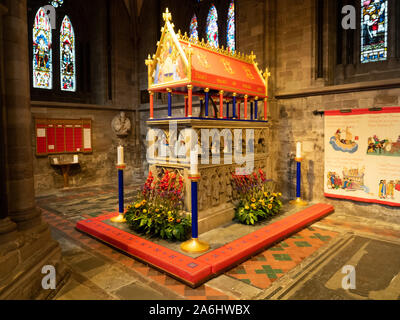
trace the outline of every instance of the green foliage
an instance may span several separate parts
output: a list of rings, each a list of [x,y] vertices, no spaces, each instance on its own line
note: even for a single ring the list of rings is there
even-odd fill
[[[253,225],[268,218],[276,215],[280,212],[282,205],[280,198],[283,194],[279,193],[271,193],[270,181],[266,180],[264,172],[260,169],[258,173],[253,173],[252,175],[244,176],[232,175],[233,179],[233,184],[236,194],[238,202],[235,211],[235,220],[243,224],[249,225]]]
[[[183,241],[189,238],[191,226],[191,220],[180,213],[183,202],[183,182],[182,177],[177,177],[173,172],[172,174],[166,170],[162,179],[157,179],[150,173],[142,192],[137,197],[133,204],[128,206],[125,216],[128,225],[134,230],[139,233],[172,241]]]
[[[266,192],[260,191],[261,192],[252,193],[244,198],[240,199],[236,207],[235,214],[235,220],[241,223],[249,225],[253,225],[259,222],[275,215],[279,214],[282,204],[280,198],[280,194]]]
[[[191,224],[191,220],[181,215],[178,210],[167,207],[159,203],[148,203],[145,199],[135,201],[132,205],[128,206],[125,217],[130,227],[137,232],[151,236],[173,241],[176,240],[182,241],[187,240],[190,233]]]

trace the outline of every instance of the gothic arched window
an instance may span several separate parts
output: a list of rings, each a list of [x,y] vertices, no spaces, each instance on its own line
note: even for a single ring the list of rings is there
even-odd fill
[[[75,36],[73,27],[70,20],[68,16],[65,16],[62,23],[60,33],[60,75],[61,91],[69,91],[76,92],[76,83],[75,44]]]
[[[212,47],[216,47],[216,49],[219,45],[218,38],[218,16],[216,8],[214,4],[212,4],[208,14],[207,20],[206,31],[207,41]]]
[[[234,52],[235,50],[235,7],[234,0],[232,0],[229,6],[228,12],[227,25],[227,47],[230,52]]]
[[[198,40],[198,23],[196,15],[193,15],[193,16],[190,23],[190,38],[192,38]]]
[[[383,61],[387,60],[388,56],[388,0],[361,0],[361,63],[365,63]]]
[[[50,0],[49,2],[52,6],[56,8],[61,7],[64,1],[65,0]]]
[[[49,19],[44,9],[40,7],[35,17],[33,32],[33,87],[43,89],[52,89],[53,83],[52,47],[52,31]]]

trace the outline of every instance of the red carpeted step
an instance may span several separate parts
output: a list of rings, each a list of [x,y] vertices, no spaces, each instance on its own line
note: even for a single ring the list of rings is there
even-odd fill
[[[218,249],[201,256],[196,260],[212,265],[212,273],[219,273],[229,268],[251,256],[260,250],[281,240],[313,222],[330,213],[334,210],[333,206],[325,204],[317,204],[313,206],[283,219],[228,244]]]
[[[325,204],[317,204],[283,219],[210,252],[196,259],[187,256],[109,225],[103,222],[119,214],[117,213],[111,214],[79,222],[76,227],[77,229],[103,241],[123,251],[148,263],[183,281],[192,286],[196,286],[204,282],[208,279],[232,267],[245,260],[259,251],[283,239],[333,211],[333,206]]]
[[[210,265],[159,245],[104,223],[99,219],[106,220],[116,215],[115,214],[78,222],[76,228],[81,231],[89,234],[123,251],[148,263],[184,281],[193,286],[209,277],[212,273]]]

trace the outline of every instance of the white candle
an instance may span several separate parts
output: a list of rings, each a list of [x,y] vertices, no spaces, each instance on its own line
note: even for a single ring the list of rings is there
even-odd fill
[[[117,148],[118,152],[118,165],[120,165],[124,164],[124,148],[121,146],[120,146]]]
[[[196,151],[191,151],[190,154],[190,174],[193,175],[197,175],[198,173],[198,155]]]
[[[302,158],[301,149],[301,142],[297,142],[296,149],[296,158],[300,159]]]

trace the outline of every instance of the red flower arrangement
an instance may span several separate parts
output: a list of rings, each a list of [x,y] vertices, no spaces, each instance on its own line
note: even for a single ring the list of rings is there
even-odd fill
[[[271,181],[267,180],[265,172],[261,169],[250,175],[237,175],[232,173],[232,183],[237,196],[238,204],[237,202],[235,213],[235,219],[241,223],[246,224],[254,224],[271,216],[278,214],[282,206],[282,203],[280,199],[282,193],[273,193],[270,184]]]
[[[129,206],[125,216],[128,224],[136,231],[153,236],[157,236],[171,240],[186,240],[191,226],[191,222],[189,218],[183,216],[180,212],[183,206],[183,186],[184,184],[183,177],[167,170],[165,170],[161,178],[154,177],[152,172],[150,172],[141,192],[133,204]]]

